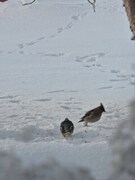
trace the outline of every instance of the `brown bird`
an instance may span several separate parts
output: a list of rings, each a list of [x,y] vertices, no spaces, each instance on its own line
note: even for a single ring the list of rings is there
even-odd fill
[[[93,123],[100,120],[102,113],[105,112],[105,109],[102,103],[99,104],[101,105],[87,112],[86,113],[81,119],[79,122],[83,122],[84,120],[84,124],[86,127],[88,123]]]

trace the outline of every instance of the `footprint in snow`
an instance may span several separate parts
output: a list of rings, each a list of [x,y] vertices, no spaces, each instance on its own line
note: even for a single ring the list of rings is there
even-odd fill
[[[53,99],[47,98],[40,98],[42,99],[37,99],[34,101],[43,102],[48,102],[52,100]]]
[[[18,100],[10,100],[9,102],[11,103],[18,104],[22,101]]]
[[[99,90],[105,90],[113,88],[113,86],[106,86],[99,88]]]
[[[120,72],[120,70],[112,69],[110,72],[113,74],[121,73]]]
[[[6,96],[4,96],[0,97],[0,99],[12,99],[17,97],[18,96],[8,95]]]
[[[46,39],[45,38],[45,37],[41,37],[36,40],[39,41]]]
[[[27,46],[31,46],[35,44],[36,42],[33,41],[33,42],[26,43]]]
[[[18,46],[21,50],[22,49],[24,48],[24,44],[20,43],[22,44],[18,44]]]
[[[64,29],[68,29],[72,28],[73,24],[72,20],[71,22],[64,27]]]
[[[77,20],[79,19],[79,15],[75,15],[71,17],[72,19],[76,21]]]
[[[59,28],[57,29],[57,33],[61,33],[63,30],[62,26],[61,28]]]
[[[93,67],[99,67],[100,68],[102,66],[99,62],[98,64],[98,60],[99,58],[104,56],[106,54],[102,53],[96,53],[94,54],[89,54],[82,56],[77,56],[75,61],[83,64],[83,66],[88,68]]]

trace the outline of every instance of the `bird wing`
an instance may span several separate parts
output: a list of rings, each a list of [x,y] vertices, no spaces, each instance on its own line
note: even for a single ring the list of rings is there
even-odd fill
[[[93,109],[89,111],[85,113],[85,114],[81,119],[79,122],[83,122],[86,117],[89,116],[93,115],[95,109]]]
[[[84,116],[83,116],[79,122],[85,121],[84,120],[85,118],[89,116],[93,116],[93,115],[95,112],[95,110],[96,112],[99,107],[97,107],[93,109],[88,111],[89,112],[86,112]]]
[[[85,114],[81,119],[83,120],[85,117],[90,116],[94,113],[95,109],[93,109],[89,111],[85,113]]]
[[[71,132],[73,129],[74,131],[74,126],[72,124],[70,127]]]

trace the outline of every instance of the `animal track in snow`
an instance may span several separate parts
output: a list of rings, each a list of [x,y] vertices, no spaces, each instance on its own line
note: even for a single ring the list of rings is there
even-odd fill
[[[84,67],[90,68],[91,67],[101,67],[101,64],[97,62],[99,58],[103,57],[104,55],[105,57],[105,53],[97,53],[93,54],[89,54],[82,56],[77,56],[75,60],[77,62],[82,63]]]
[[[72,28],[73,24],[72,20],[71,22],[67,24],[64,28],[64,29],[68,29]]]
[[[131,75],[127,74],[124,72],[120,70],[116,69],[113,69],[109,72],[113,74],[114,74],[115,77],[110,79],[111,82],[117,82],[122,81],[120,82],[125,81],[131,80],[130,79]]]
[[[16,114],[12,114],[14,115],[10,115],[6,117],[12,119],[13,118],[17,118],[19,116]]]
[[[46,93],[60,93],[65,91],[63,90],[56,90],[54,91],[50,91]]]
[[[45,37],[41,37],[36,40],[39,41],[46,39],[45,38]]]
[[[129,78],[125,76],[126,77],[116,76],[116,78],[114,78],[110,79],[110,82],[114,82],[125,81],[129,80]]]
[[[18,44],[18,46],[21,50],[22,49],[24,48],[24,44],[20,43],[22,44]]]
[[[110,72],[114,74],[116,74],[120,72],[119,70],[114,69],[113,68]]]
[[[75,90],[67,90],[61,89],[63,90],[57,90],[46,92],[49,93],[61,93],[65,92],[70,93],[75,93],[79,91]]]
[[[12,99],[17,97],[18,96],[8,95],[6,96],[4,96],[0,97],[0,99]]]
[[[57,29],[57,33],[61,33],[63,30],[63,28],[61,27]]]
[[[11,100],[8,102],[13,103],[17,104],[20,103],[20,100]]]
[[[66,110],[72,110],[70,111],[78,110],[82,110],[82,108],[77,107],[79,106],[72,106],[74,105],[69,106],[63,105],[60,107]]]
[[[72,108],[68,106],[63,105],[60,107],[66,110],[71,110]]]
[[[89,12],[86,12],[82,14],[79,14],[71,16],[71,21],[69,22],[64,26],[58,28],[57,30],[57,34],[53,34],[49,37],[51,38],[54,38],[55,37],[59,34],[66,30],[68,30],[72,28],[75,24],[75,22],[77,22],[80,18],[84,18],[87,14]]]
[[[30,42],[25,44],[28,46],[31,46],[35,44],[37,42]]]
[[[47,102],[53,100],[49,98],[40,98],[42,99],[37,99],[34,101],[43,102]]]
[[[84,18],[87,14],[89,12],[86,12],[82,14],[79,14],[71,16],[71,18],[69,22],[67,24],[62,26],[63,27],[58,27],[55,33],[49,35],[48,37],[42,36],[34,40],[29,42],[23,43],[18,44],[17,47],[20,49],[22,49],[26,47],[32,46],[40,42],[40,41],[47,40],[57,37],[58,35],[64,31],[72,28],[79,19],[80,18]],[[23,51],[19,51],[20,55],[21,54],[25,53]]]
[[[79,15],[75,15],[70,18],[74,20],[75,20],[75,21],[79,19]]]
[[[18,44],[17,47],[21,50],[25,48],[25,47],[32,46],[41,41],[45,39],[45,37],[43,36],[41,37],[40,37],[35,40],[30,42],[22,43]],[[24,51],[19,51],[19,53],[22,53]]]
[[[44,54],[44,56],[57,57],[65,56],[64,55],[64,53],[47,53],[49,54]]]
[[[105,86],[98,89],[101,90],[102,90],[114,88],[111,86]]]

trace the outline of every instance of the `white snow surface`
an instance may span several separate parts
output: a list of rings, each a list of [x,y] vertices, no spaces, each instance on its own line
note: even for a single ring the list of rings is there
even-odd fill
[[[135,130],[134,132],[135,124],[135,101],[133,101],[131,105],[130,112],[130,116],[128,120],[129,121],[123,121],[119,127],[115,136],[113,137],[115,137],[113,141],[113,156],[114,154],[113,161],[113,172],[110,179],[111,180],[133,180],[135,179]]]
[[[52,158],[59,162],[62,166],[75,166],[85,168],[91,171],[92,175],[98,180],[105,180],[109,176],[111,167],[112,155],[110,142],[119,124],[128,117],[128,109],[130,100],[134,97],[135,73],[132,67],[135,62],[135,49],[134,42],[130,40],[131,33],[130,33],[128,21],[120,0],[103,0],[97,1],[96,8],[96,13],[94,13],[92,8],[88,2],[83,0],[38,0],[30,6],[22,6],[21,1],[11,0],[4,3],[0,3],[0,149],[9,152],[15,152],[26,167],[32,164],[41,164]],[[101,120],[93,124],[89,124],[89,127],[83,127],[83,124],[78,122],[85,112],[99,105],[101,101],[104,104],[106,111],[102,116]],[[75,130],[73,136],[67,139],[63,138],[59,130],[60,124],[67,116],[75,124]]]

